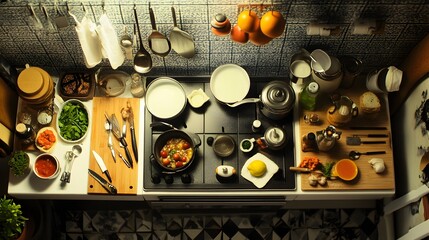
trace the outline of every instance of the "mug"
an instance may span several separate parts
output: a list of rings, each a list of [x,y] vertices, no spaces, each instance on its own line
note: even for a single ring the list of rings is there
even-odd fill
[[[311,70],[310,66],[306,61],[302,60],[295,60],[295,61],[291,63],[290,67],[291,77],[291,81],[297,84],[303,84],[304,78],[306,78],[310,76],[311,74]]]
[[[368,90],[373,92],[376,93],[387,93],[386,84],[385,84],[387,72],[388,72],[388,68],[382,68],[382,69],[378,71],[376,70],[371,72],[367,75],[366,86]]]

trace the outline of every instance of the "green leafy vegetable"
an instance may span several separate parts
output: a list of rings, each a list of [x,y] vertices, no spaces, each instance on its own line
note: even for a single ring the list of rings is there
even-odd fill
[[[318,168],[319,168],[320,172],[321,170],[324,176],[329,178],[330,176],[331,178],[331,171],[335,163],[336,162],[329,162],[325,164],[319,164]]]
[[[78,140],[84,136],[88,128],[89,123],[88,118],[88,114],[86,110],[80,103],[76,102],[67,102],[63,107],[58,120],[58,124],[60,131],[60,135],[65,139],[73,141]]]
[[[9,159],[8,164],[12,172],[15,176],[19,176],[24,175],[25,172],[29,166],[29,158],[27,154],[23,151],[19,150],[19,151],[14,152],[11,158]]]

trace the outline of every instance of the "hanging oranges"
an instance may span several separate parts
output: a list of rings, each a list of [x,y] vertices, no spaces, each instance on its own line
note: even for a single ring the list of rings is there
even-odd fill
[[[260,28],[263,34],[271,38],[276,38],[280,36],[284,32],[286,24],[286,22],[283,16],[280,12],[271,10],[271,11],[266,12],[262,17],[260,21]]]
[[[238,15],[237,24],[242,30],[248,33],[255,32],[256,32],[259,27],[260,21],[260,20],[256,12],[254,11],[248,10],[244,10]]]

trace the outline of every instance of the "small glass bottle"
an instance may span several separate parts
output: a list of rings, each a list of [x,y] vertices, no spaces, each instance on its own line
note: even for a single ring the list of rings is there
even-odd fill
[[[308,84],[301,93],[300,96],[300,103],[302,107],[306,110],[313,111],[316,109],[317,97],[319,90],[319,84],[316,82],[312,82]]]
[[[133,73],[131,76],[131,93],[134,97],[139,98],[143,97],[145,93],[145,84],[143,84],[141,76],[137,73]],[[145,81],[145,78],[144,79]]]
[[[305,152],[316,152],[318,151],[318,147],[316,139],[316,135],[312,132],[309,133],[303,136],[302,141],[302,151]]]
[[[15,128],[17,137],[21,139],[21,141],[22,145],[26,146],[34,143],[36,137],[36,133],[31,125],[29,125],[22,123],[18,123]]]

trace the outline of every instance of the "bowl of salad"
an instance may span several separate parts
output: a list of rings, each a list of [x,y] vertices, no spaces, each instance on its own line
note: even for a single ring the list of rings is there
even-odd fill
[[[71,143],[76,143],[82,141],[86,136],[88,131],[89,125],[89,112],[87,108],[82,101],[75,99],[69,99],[62,104],[61,108],[57,117],[56,125],[58,134],[61,139],[66,142]]]

